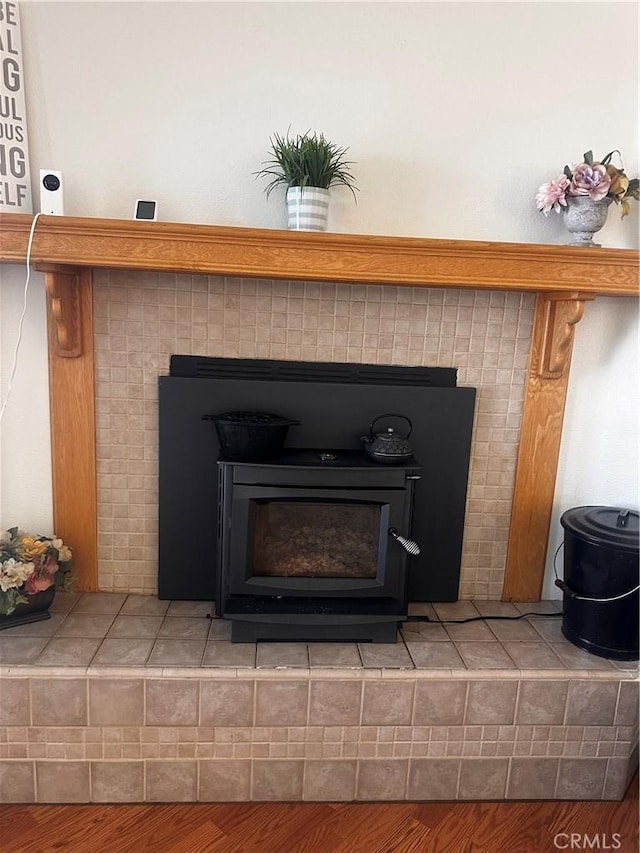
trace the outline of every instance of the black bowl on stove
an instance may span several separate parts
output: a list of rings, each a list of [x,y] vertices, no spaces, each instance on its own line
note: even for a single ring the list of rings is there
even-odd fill
[[[299,425],[299,421],[270,413],[250,411],[235,411],[211,415],[204,415],[202,419],[214,422],[220,445],[221,454],[227,459],[233,461],[267,461],[280,455],[283,449],[289,427]]]

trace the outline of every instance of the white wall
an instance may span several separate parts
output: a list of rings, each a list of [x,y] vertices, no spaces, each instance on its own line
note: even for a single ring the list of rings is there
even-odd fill
[[[23,2],[21,8],[32,176],[42,167],[63,170],[67,215],[130,218],[136,197],[157,198],[161,220],[285,228],[285,211],[277,192],[268,201],[253,174],[267,156],[269,136],[275,131],[316,129],[350,150],[360,188],[357,206],[346,189],[332,191],[331,231],[548,243],[566,242],[560,217],[537,214],[532,201],[536,189],[591,147],[597,156],[619,147],[629,174],[637,175],[637,9],[635,3],[175,3]],[[630,366],[637,347],[637,311],[633,300],[601,299],[590,305],[578,330],[556,502],[557,510],[583,503],[637,503],[636,368]],[[25,433],[17,390],[2,436],[2,523],[49,518],[50,490],[25,486],[42,477],[46,445],[46,363],[29,352],[30,360],[16,385],[37,407],[38,433]],[[2,282],[2,377],[6,376],[20,291],[14,269]],[[638,205],[623,223],[616,207],[599,237],[605,245],[633,248],[638,246]],[[33,339],[43,334],[42,298],[31,309],[26,324]],[[627,453],[620,452],[609,429],[623,436]]]
[[[50,450],[47,350],[44,279],[41,274],[32,273],[27,294],[27,308],[14,381],[0,430],[0,523],[3,529],[14,524],[44,534],[52,532],[51,457]],[[23,266],[0,265],[0,372],[3,404],[6,400],[23,306],[26,274]]]
[[[585,315],[577,327],[563,431],[543,593],[545,598],[558,597],[561,592],[553,586],[554,576],[553,565],[555,551],[563,540],[563,529],[560,523],[561,514],[568,508],[586,505],[603,505],[639,509],[638,481],[639,465],[638,424],[640,409],[638,377],[638,304],[634,298],[614,299],[601,298],[595,303],[587,303]],[[558,574],[562,577],[562,554],[557,557]]]

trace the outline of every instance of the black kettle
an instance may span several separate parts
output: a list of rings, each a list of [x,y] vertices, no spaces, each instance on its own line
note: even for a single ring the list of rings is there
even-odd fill
[[[408,439],[412,430],[412,421],[404,415],[392,413],[387,413],[379,416],[370,424],[369,435],[361,438],[368,456],[375,462],[386,464],[395,464],[405,462],[411,459],[413,455],[413,451]],[[385,432],[380,432],[374,435],[374,425],[379,421],[386,418],[400,418],[408,423],[408,431],[405,436],[400,434],[392,427],[388,427]]]

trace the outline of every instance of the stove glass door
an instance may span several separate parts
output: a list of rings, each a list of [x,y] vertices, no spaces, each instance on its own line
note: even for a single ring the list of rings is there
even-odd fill
[[[388,535],[389,527],[405,528],[405,489],[320,489],[238,485],[234,484],[230,512],[225,521],[228,545],[223,548],[227,570],[224,574],[227,593],[236,594],[304,596],[395,595],[404,578],[402,550]]]
[[[253,572],[255,577],[372,578],[377,577],[381,509],[379,504],[309,500],[256,500],[254,509]]]

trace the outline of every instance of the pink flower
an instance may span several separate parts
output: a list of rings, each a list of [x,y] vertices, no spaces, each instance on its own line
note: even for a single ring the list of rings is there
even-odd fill
[[[52,586],[53,580],[47,576],[36,576],[35,573],[26,581],[25,588],[26,592],[31,595],[45,590]]]
[[[563,175],[558,178],[540,187],[535,199],[537,209],[542,212],[547,216],[552,209],[556,212],[560,212],[561,206],[567,206],[566,193],[570,185],[570,181]]]
[[[586,163],[582,163],[575,168],[572,176],[571,185],[568,191],[570,195],[574,196],[583,195],[588,195],[592,200],[597,201],[606,197],[609,191],[611,183],[611,178],[607,171],[606,167],[599,163],[591,165]]]
[[[28,594],[33,594],[47,589],[52,586],[55,580],[55,575],[58,569],[58,563],[52,556],[48,556],[42,565],[37,567],[36,569],[25,582],[25,589]]]

